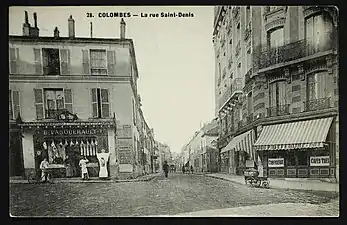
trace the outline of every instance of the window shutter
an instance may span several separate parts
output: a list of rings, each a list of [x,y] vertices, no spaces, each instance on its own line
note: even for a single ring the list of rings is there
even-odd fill
[[[16,48],[10,48],[9,52],[10,54],[10,73],[13,74],[17,73],[17,63]]]
[[[111,75],[115,75],[115,51],[107,51],[107,65],[108,73],[106,74]]]
[[[71,89],[64,89],[64,99],[65,101],[64,106],[65,104],[64,108],[68,110],[71,113],[73,113],[73,109],[72,105],[73,105],[72,93]]]
[[[35,70],[35,74],[43,75],[42,74],[42,69],[41,54],[41,49],[35,49],[34,47],[34,54]]]
[[[92,117],[94,118],[98,117],[98,111],[97,90],[96,88],[92,88],[91,91],[92,108]]]
[[[82,58],[83,70],[83,74],[88,75],[86,74],[90,74],[89,58],[89,53],[88,55],[89,51],[87,50],[82,50]]]
[[[101,109],[102,117],[105,118],[109,118],[110,114],[109,96],[109,92],[108,89],[101,89]]]
[[[10,89],[9,91],[9,119],[12,120],[13,118],[13,113],[12,98],[12,93]]]
[[[14,119],[17,119],[20,114],[20,104],[19,91],[12,91],[13,99],[13,105]]]
[[[68,75],[70,72],[70,50],[68,49],[62,49],[60,50],[61,60],[61,74],[64,75]]]
[[[34,89],[35,97],[36,114],[37,119],[43,119],[44,117],[44,104],[43,89]]]

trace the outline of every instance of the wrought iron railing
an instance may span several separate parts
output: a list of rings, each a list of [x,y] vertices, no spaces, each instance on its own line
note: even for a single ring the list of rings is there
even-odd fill
[[[305,111],[313,111],[325,109],[331,108],[330,98],[328,97],[324,98],[323,98],[311,100],[305,102]]]
[[[254,118],[253,113],[250,113],[246,118],[247,123],[249,123],[253,122]]]
[[[256,66],[257,69],[262,69],[276,64],[294,60],[312,55],[316,53],[336,49],[337,45],[336,41],[337,39],[335,32],[328,32],[321,36],[319,41],[317,37],[307,38],[303,39],[280,47],[268,49],[264,51],[261,51],[261,46],[255,47],[256,51],[254,51],[253,56],[253,62]]]
[[[244,32],[244,40],[247,41],[250,36],[251,32],[251,23],[249,22]]]
[[[57,119],[58,115],[62,112],[63,109],[46,109],[45,112],[45,118],[48,119]]]
[[[284,115],[288,115],[289,113],[289,106],[291,105],[287,104],[284,104],[286,105],[280,105],[273,107],[267,108],[267,113],[269,117],[280,116]]]

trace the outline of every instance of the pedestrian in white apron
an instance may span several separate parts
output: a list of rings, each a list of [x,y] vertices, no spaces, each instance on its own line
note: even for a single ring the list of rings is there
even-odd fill
[[[88,181],[89,177],[87,166],[87,163],[90,161],[85,157],[81,159],[79,163],[79,165],[81,168],[82,179],[84,180],[87,179]]]

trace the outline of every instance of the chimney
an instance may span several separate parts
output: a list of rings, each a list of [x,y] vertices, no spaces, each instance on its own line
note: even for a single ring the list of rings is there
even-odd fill
[[[25,11],[25,20],[23,24],[22,31],[23,29],[23,36],[30,36],[30,25],[28,19],[28,13],[29,12]]]
[[[93,26],[91,21],[90,24],[90,38],[93,38]]]
[[[35,11],[33,15],[34,21],[34,27],[30,27],[30,36],[37,37],[39,36],[39,29],[37,25],[37,15]]]
[[[121,39],[125,39],[125,32],[126,24],[123,18],[122,17],[120,24],[120,37]]]
[[[75,36],[75,22],[73,18],[72,19],[72,15],[71,14],[68,20],[68,28],[69,38],[74,38]]]
[[[59,33],[60,33],[57,26],[56,28],[55,26],[54,33],[54,37],[57,38],[59,37]]]

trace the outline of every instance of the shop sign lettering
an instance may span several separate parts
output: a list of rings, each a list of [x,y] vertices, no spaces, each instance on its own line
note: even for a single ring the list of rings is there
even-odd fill
[[[284,158],[269,158],[268,161],[268,167],[284,167]]]
[[[60,136],[75,135],[96,135],[105,133],[100,129],[57,129],[55,130],[43,130],[43,135],[45,136],[62,135]]]
[[[329,166],[330,164],[330,157],[328,156],[311,156],[310,159],[310,166]]]

